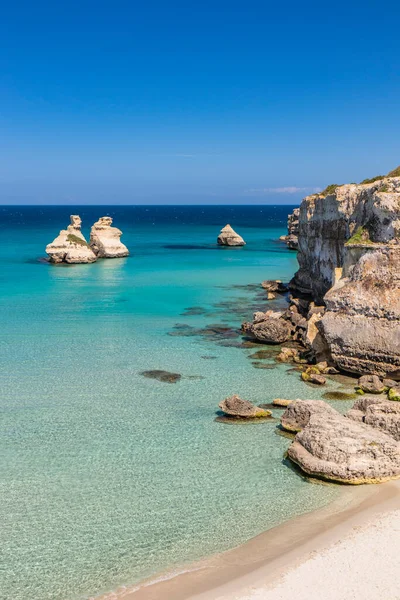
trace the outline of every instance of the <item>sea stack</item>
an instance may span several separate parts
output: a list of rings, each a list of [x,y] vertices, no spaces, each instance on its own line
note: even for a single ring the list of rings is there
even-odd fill
[[[86,241],[81,231],[81,219],[79,215],[71,215],[70,219],[71,223],[66,230],[61,230],[59,234],[54,241],[46,246],[46,252],[49,256],[49,261],[53,263],[61,263],[63,262],[71,264],[86,263],[92,263],[98,259]]]
[[[118,228],[112,226],[113,221],[111,217],[106,216],[101,218],[91,227],[90,242],[90,247],[98,258],[114,258],[125,257],[129,255],[129,250],[120,240],[122,233]]]
[[[246,244],[243,238],[233,230],[233,229],[228,223],[221,231],[217,239],[217,243],[220,245],[229,246],[242,246]]]
[[[300,209],[296,207],[288,217],[287,227],[288,229],[288,234],[280,237],[280,240],[285,242],[290,250],[298,250],[299,221]]]

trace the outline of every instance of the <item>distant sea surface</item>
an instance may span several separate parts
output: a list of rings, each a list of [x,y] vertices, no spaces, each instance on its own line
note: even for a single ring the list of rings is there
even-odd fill
[[[274,398],[321,397],[321,390],[308,387],[287,366],[251,357],[258,348],[241,348],[240,321],[251,318],[254,308],[280,307],[285,300],[266,301],[258,284],[264,279],[289,280],[297,267],[296,255],[277,239],[286,232],[287,215],[293,207],[241,206],[229,207],[0,207],[1,248],[0,293],[1,335],[0,514],[1,520],[0,597],[16,600],[81,600],[232,547],[289,518],[327,503],[337,495],[335,487],[309,484],[282,460],[290,441],[276,433],[276,422],[228,424],[215,419],[219,401],[234,392],[257,403],[268,403]],[[86,237],[93,222],[103,215],[111,215],[132,255],[125,259],[100,260],[92,265],[57,266],[44,263],[45,247],[69,222],[69,214],[81,214]],[[219,248],[216,243],[217,234],[228,222],[248,241],[244,248]],[[174,385],[143,377],[141,371],[159,369],[183,375]]]

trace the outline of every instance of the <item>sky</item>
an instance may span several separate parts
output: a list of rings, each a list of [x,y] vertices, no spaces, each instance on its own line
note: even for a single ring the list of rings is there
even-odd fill
[[[338,0],[334,2],[294,1],[151,1],[19,1],[3,0],[0,24],[0,204],[296,204],[303,197],[332,183],[356,182],[386,172],[400,165],[400,3],[389,0]]]

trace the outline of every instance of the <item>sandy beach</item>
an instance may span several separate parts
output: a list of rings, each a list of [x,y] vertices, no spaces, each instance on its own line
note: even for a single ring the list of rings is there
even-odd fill
[[[344,487],[338,500],[323,508],[291,520],[256,537],[242,546],[191,565],[182,570],[163,575],[134,588],[123,588],[101,597],[101,600],[156,600],[162,598],[170,600],[288,600],[295,597],[301,600],[319,599],[333,600],[339,598],[357,600],[372,600],[378,597],[385,600],[398,600],[400,596],[400,534],[400,481],[376,486]]]

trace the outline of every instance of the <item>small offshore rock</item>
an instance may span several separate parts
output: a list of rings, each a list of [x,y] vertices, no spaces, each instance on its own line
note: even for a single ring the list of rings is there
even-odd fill
[[[143,377],[155,379],[161,382],[170,383],[175,383],[180,380],[182,376],[178,373],[174,373],[162,370],[147,370],[149,371],[144,371],[140,373]]]
[[[309,475],[335,482],[350,484],[365,484],[380,483],[400,477],[400,445],[389,435],[364,423],[353,421],[337,413],[333,413],[328,416],[315,414],[311,416],[307,425],[296,436],[288,450],[288,457]]]
[[[268,292],[285,293],[288,289],[288,287],[280,280],[266,280],[261,283],[262,287]]]
[[[385,386],[380,378],[376,375],[365,375],[360,377],[358,381],[358,387],[366,393],[378,394],[385,391]]]
[[[328,420],[334,414],[339,414],[330,405],[323,401],[315,400],[299,400],[299,399],[289,403],[287,408],[281,418],[281,426],[288,431],[295,432],[301,431],[308,423],[312,415],[320,415],[324,417]]]
[[[217,243],[220,245],[231,246],[244,246],[245,242],[243,238],[233,230],[233,229],[228,223],[221,231],[217,239]]]
[[[219,407],[227,416],[238,418],[259,418],[268,417],[272,414],[270,411],[257,406],[250,402],[241,398],[235,394],[232,396],[227,398],[219,403]]]

